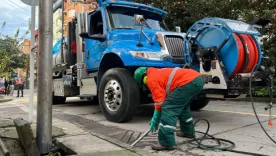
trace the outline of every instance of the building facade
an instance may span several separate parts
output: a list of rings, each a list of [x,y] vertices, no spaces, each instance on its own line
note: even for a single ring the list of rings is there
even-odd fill
[[[57,41],[61,39],[62,35],[62,31],[63,29],[64,34],[64,36],[67,36],[67,30],[68,32],[67,26],[68,22],[72,21],[76,16],[77,13],[84,12],[90,12],[94,10],[98,7],[96,0],[63,0],[64,4],[64,12],[62,12],[62,0],[56,0],[53,7],[54,11],[53,16],[53,44],[54,46],[57,42]],[[64,16],[64,25],[62,29],[62,27],[62,13]]]

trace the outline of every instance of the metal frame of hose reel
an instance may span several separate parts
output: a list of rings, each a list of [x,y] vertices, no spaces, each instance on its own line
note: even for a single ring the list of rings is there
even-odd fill
[[[192,26],[188,31],[185,38],[184,45],[184,56],[185,62],[193,66],[193,61],[191,55],[195,51],[192,51],[192,45],[197,45],[198,49],[196,53],[195,57],[199,58],[199,67],[194,67],[204,76],[205,82],[204,89],[214,93],[215,94],[223,90],[227,92],[224,94],[236,96],[240,95],[240,91],[242,92],[246,92],[248,88],[247,89],[248,74],[243,73],[237,74],[229,80],[226,74],[225,66],[218,56],[218,53],[233,35],[234,33],[239,34],[247,34],[251,35],[255,42],[258,42],[256,37],[261,35],[254,27],[243,22],[225,19],[217,18],[206,18],[199,21]],[[201,32],[207,29],[215,29],[221,33],[226,37],[223,39],[221,44],[217,47],[207,47],[201,48],[200,43],[197,43],[197,39]],[[199,55],[202,51],[207,52],[213,53],[213,55],[217,55],[209,61],[210,65],[209,66],[210,70],[205,70],[204,67],[206,63],[204,60],[204,56]],[[262,59],[258,59],[258,66],[254,69],[256,72]],[[259,57],[260,55],[261,48],[259,44],[256,44],[259,51]]]

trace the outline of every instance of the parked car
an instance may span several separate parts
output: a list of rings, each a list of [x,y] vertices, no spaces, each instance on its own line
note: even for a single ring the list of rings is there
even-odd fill
[[[5,94],[5,88],[4,83],[0,82],[0,94]],[[9,95],[9,90],[8,93]]]
[[[0,83],[0,94],[4,94],[5,92],[5,90],[4,83]]]

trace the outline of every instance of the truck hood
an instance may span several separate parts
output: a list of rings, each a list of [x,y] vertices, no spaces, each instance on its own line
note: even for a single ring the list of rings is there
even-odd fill
[[[140,35],[140,30],[115,30],[110,33],[110,38],[108,38],[114,42],[123,41],[137,41],[137,43],[138,43]],[[150,40],[154,42],[156,38],[156,33],[159,31],[148,30],[144,30],[145,34],[148,36]],[[142,40],[143,44],[150,44],[150,43],[143,34],[142,36]]]
[[[138,44],[140,35],[140,30],[113,30],[115,31],[111,31],[108,38],[110,38],[107,40],[114,42],[112,43],[121,42],[132,43],[136,45]],[[173,32],[169,32],[153,30],[146,30],[145,28],[144,32],[147,36],[154,44],[151,44],[143,34],[142,36],[141,43],[145,46],[155,48],[153,47],[158,48],[160,49],[160,45],[158,41],[157,34],[162,34],[175,35],[179,36],[179,35],[183,36],[184,35],[179,33]]]
[[[141,42],[143,46],[138,46],[140,34],[140,30],[115,30],[110,32],[109,32],[107,44],[109,48],[108,52],[109,51],[115,52],[116,51],[122,52],[122,51],[126,52],[135,51],[154,52],[158,52],[160,55],[165,56],[170,55],[170,48],[177,46],[179,50],[179,48],[183,47],[183,54],[184,52],[184,42],[182,39],[182,44],[180,40],[179,42],[179,37],[180,37],[184,38],[185,34],[185,33],[168,32],[164,31],[144,30],[144,32],[153,43],[152,45],[149,41],[148,41],[144,35],[142,35],[142,42]],[[169,37],[169,39],[165,38]]]

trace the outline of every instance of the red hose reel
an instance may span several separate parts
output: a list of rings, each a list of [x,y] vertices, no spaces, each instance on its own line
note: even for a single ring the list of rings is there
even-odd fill
[[[238,53],[239,51],[238,58],[238,62],[236,67],[230,78],[233,78],[236,74],[241,73],[248,73],[252,71],[254,67],[258,64],[259,56],[258,48],[256,43],[252,37],[253,36],[251,36],[247,34],[238,34],[234,33],[233,36],[235,37],[237,45],[238,45]]]

